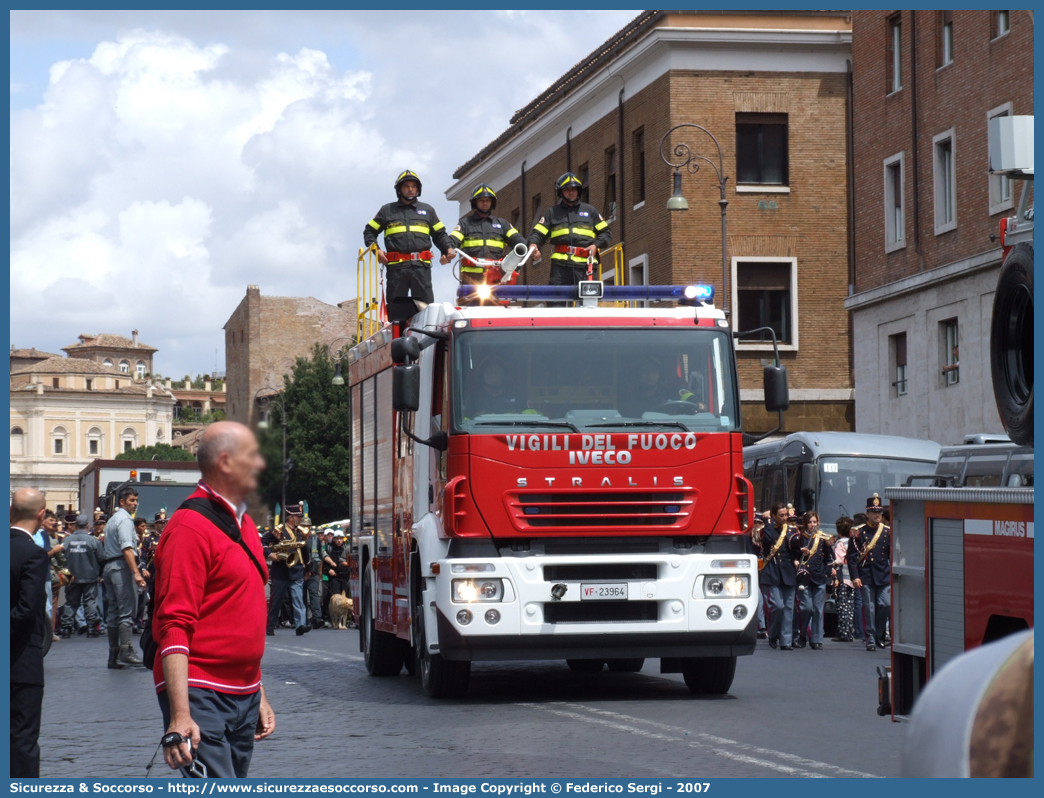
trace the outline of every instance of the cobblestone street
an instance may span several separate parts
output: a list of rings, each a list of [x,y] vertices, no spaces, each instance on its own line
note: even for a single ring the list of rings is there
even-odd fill
[[[740,658],[730,695],[722,698],[692,697],[679,675],[659,675],[659,660],[648,660],[641,674],[572,674],[563,662],[477,664],[467,700],[438,702],[425,696],[418,681],[408,676],[380,679],[367,676],[358,648],[357,632],[316,631],[300,639],[283,629],[269,642],[263,663],[264,681],[277,716],[276,734],[255,748],[251,777],[427,777],[522,776],[749,777],[898,775],[902,727],[876,715],[876,667],[888,663],[888,652],[867,653],[860,644],[825,643],[824,650],[773,651],[762,642],[754,656]],[[105,641],[79,638],[55,643],[46,659],[47,679],[41,737],[42,773],[44,777],[140,777],[163,732],[149,670],[107,671]],[[161,759],[152,776],[170,777]]]

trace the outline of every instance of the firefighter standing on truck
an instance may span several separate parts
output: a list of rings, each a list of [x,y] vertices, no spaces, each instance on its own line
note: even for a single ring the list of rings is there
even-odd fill
[[[470,201],[472,213],[460,219],[457,225],[449,235],[461,252],[477,260],[502,260],[509,249],[525,242],[519,232],[507,221],[492,214],[497,202],[496,194],[488,184],[481,184],[474,190]],[[465,285],[477,285],[490,283],[500,279],[500,275],[489,275],[485,268],[462,258],[460,266],[460,284]],[[452,256],[442,255],[441,263],[448,264]]]
[[[446,255],[452,257],[455,253],[452,241],[432,206],[418,201],[422,188],[420,178],[412,170],[405,170],[397,176],[394,186],[398,199],[381,207],[373,219],[368,222],[364,230],[364,243],[367,248],[375,243],[379,234],[383,231],[385,250],[377,249],[378,261],[386,266],[386,285],[388,302],[410,296],[420,310],[434,301],[431,277],[432,242]]]
[[[608,247],[611,241],[611,232],[608,224],[594,206],[578,201],[583,182],[574,174],[568,171],[556,180],[555,189],[560,202],[548,209],[536,223],[528,238],[535,262],[539,261],[539,249],[549,238],[553,247],[549,285],[563,285],[574,286],[587,278],[588,258],[598,259],[599,250]],[[600,279],[599,269],[593,279]]]

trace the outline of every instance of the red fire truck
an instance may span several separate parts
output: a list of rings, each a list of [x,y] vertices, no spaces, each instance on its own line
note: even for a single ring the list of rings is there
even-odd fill
[[[998,412],[1012,443],[979,443],[943,449],[930,485],[890,487],[884,493],[891,502],[893,516],[892,667],[879,681],[879,714],[898,720],[908,715],[922,690],[938,669],[964,652],[1034,625],[1033,350],[1033,117],[1020,116],[989,120],[989,160],[992,173],[1023,184],[1017,215],[1002,220],[1000,230],[1004,259],[994,297],[990,347],[993,384]]]
[[[725,693],[732,683],[737,656],[751,654],[756,642],[757,570],[750,543],[751,485],[744,476],[738,387],[731,331],[708,286],[612,287],[593,280],[576,288],[541,286],[479,287],[486,305],[431,304],[404,324],[388,325],[350,351],[353,546],[361,568],[351,588],[367,670],[375,677],[417,672],[427,693],[440,698],[464,693],[473,661],[565,659],[574,671],[638,671],[646,657],[661,658],[661,672],[681,672],[693,693]],[[766,406],[781,415],[788,405],[785,370],[777,360],[765,368]],[[579,307],[524,307],[500,304],[522,300],[583,302]]]

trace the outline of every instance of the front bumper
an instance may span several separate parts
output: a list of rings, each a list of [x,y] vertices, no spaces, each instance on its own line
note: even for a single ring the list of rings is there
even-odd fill
[[[438,640],[430,649],[451,660],[481,661],[586,658],[739,656],[752,653],[756,645],[757,587],[756,559],[751,555],[696,554],[630,554],[448,559],[439,562],[439,576],[427,578],[426,625],[438,629]],[[504,580],[504,595],[500,601],[463,603],[451,601],[451,581],[463,575],[452,573],[452,565],[481,563],[494,567],[478,578]],[[567,580],[545,578],[545,569],[558,567],[640,567],[646,578],[607,580],[581,578]],[[580,600],[581,586],[600,582],[628,583],[628,601],[615,603],[622,617],[634,617],[640,603],[642,620],[614,620],[606,602]],[[711,575],[747,575],[751,589],[746,597],[704,596],[704,577]],[[744,560],[748,566],[732,568],[712,567],[714,560]],[[556,601],[552,596],[552,586],[566,584],[566,594]],[[461,624],[457,613],[464,608],[471,610],[471,621]],[[500,619],[490,623],[485,616],[488,609],[496,609]],[[717,618],[707,612],[713,606],[718,608]]]

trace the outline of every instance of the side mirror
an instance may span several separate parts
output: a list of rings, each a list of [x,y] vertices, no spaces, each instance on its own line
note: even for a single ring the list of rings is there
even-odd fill
[[[400,365],[410,361],[415,361],[419,358],[420,350],[420,345],[418,340],[413,337],[401,337],[393,339],[391,343],[391,357],[394,364]]]
[[[803,463],[801,466],[801,473],[800,477],[802,488],[802,495],[807,505],[811,508],[814,504],[816,492],[816,483],[817,477],[816,468],[813,463]]]
[[[448,434],[444,431],[439,431],[430,436],[426,442],[428,446],[440,452],[446,451],[448,447]]]
[[[418,411],[420,402],[420,367],[417,363],[410,365],[397,365],[393,367],[392,402],[394,411],[401,412]]]
[[[763,379],[765,408],[769,412],[785,411],[789,409],[789,391],[786,366],[781,365],[777,366],[770,364],[764,367],[764,374]]]

